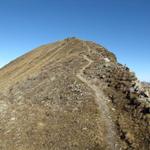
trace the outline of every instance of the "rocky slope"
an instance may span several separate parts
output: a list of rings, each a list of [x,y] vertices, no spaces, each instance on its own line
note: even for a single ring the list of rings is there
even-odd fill
[[[146,82],[142,82],[142,85],[143,87],[148,93],[150,96],[150,83]]]
[[[118,63],[114,54],[110,52],[100,45],[88,41],[84,41],[74,38],[70,38],[55,43],[42,46],[22,56],[0,69],[0,150],[7,150],[74,150],[148,150],[150,145],[150,104],[149,97],[142,96],[137,92],[129,92],[131,87],[135,84],[141,85],[138,81],[133,72],[130,72],[130,69]]]

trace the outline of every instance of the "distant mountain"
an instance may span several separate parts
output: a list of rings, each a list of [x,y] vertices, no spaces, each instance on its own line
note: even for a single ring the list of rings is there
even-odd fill
[[[150,86],[150,83],[148,82],[143,82],[141,83],[147,86]]]
[[[148,90],[149,96],[150,94],[150,83],[148,82],[142,82],[142,85],[147,92]]]
[[[142,85],[137,79],[135,75],[129,68],[118,63],[115,55],[100,45],[93,42],[80,40],[75,38],[69,38],[62,41],[58,41],[51,44],[44,45],[14,60],[0,70],[0,150],[122,150],[148,150],[150,142],[150,117],[150,106],[149,99],[141,89]]]

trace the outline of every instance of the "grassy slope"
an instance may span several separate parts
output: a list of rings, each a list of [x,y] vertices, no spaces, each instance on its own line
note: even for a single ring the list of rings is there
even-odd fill
[[[94,94],[90,88],[79,80],[76,76],[76,74],[87,62],[82,57],[82,53],[90,56],[87,56],[95,62],[84,72],[88,80],[95,78],[106,85],[110,84],[108,88],[104,89],[107,96],[114,93],[115,99],[109,104],[110,110],[115,107],[115,112],[111,111],[113,120],[117,127],[118,137],[125,136],[119,141],[124,149],[126,148],[131,149],[138,146],[142,143],[144,148],[148,144],[144,142],[144,138],[148,139],[148,137],[141,138],[143,137],[137,135],[142,132],[141,136],[147,136],[147,129],[140,126],[141,124],[145,125],[143,119],[136,120],[132,114],[136,109],[132,107],[126,110],[121,110],[127,105],[125,96],[119,88],[114,87],[122,84],[127,87],[131,85],[131,81],[128,79],[135,80],[128,71],[122,72],[117,68],[118,66],[114,55],[98,45],[90,42],[86,42],[92,50],[90,55],[87,52],[87,47],[84,46],[83,41],[76,39],[66,39],[66,40],[42,46],[34,50],[12,62],[0,70],[0,88],[1,92],[0,101],[0,109],[1,113],[0,118],[0,126],[3,130],[0,133],[0,149],[5,150],[38,150],[61,149],[107,149],[107,142],[105,138],[107,133],[106,126],[102,120],[100,112],[94,98]],[[98,60],[101,53],[104,57],[108,57],[111,61],[110,66]],[[132,127],[133,132],[129,129]],[[99,87],[102,89],[105,87]]]

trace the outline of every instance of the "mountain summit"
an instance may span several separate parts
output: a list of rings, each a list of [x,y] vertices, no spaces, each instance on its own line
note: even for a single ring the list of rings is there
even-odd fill
[[[148,150],[150,145],[150,104],[149,93],[143,89],[141,82],[137,79],[135,75],[129,68],[118,63],[114,54],[106,49],[102,46],[93,42],[80,40],[75,38],[67,38],[65,40],[42,46],[16,59],[8,64],[0,70],[0,149],[3,150],[140,150]]]

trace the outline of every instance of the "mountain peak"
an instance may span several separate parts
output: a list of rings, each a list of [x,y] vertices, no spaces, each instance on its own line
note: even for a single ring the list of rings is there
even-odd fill
[[[143,88],[142,84],[138,81],[134,73],[127,67],[118,63],[115,55],[100,45],[89,41],[85,41],[72,37],[50,44],[42,46],[33,50],[11,62],[0,70],[0,88],[1,92],[0,97],[0,117],[1,121],[0,126],[1,131],[0,134],[0,146],[2,150],[36,149],[36,150],[59,149],[95,149],[99,150],[140,149],[148,149],[150,131],[148,127],[150,122],[149,117],[150,110],[149,101],[149,96]]]
[[[8,82],[13,82],[14,79],[15,83],[16,82],[22,78],[29,76],[31,72],[30,73],[31,69],[33,74],[37,72],[41,70],[40,69],[49,63],[53,64],[55,62],[62,61],[66,60],[71,57],[77,57],[84,53],[89,54],[91,58],[97,60],[101,58],[99,57],[108,57],[111,61],[115,62],[116,58],[114,54],[108,51],[103,47],[92,42],[84,41],[73,37],[71,38],[67,38],[61,41],[60,41],[42,46],[33,50],[11,62],[0,70],[0,81],[3,80],[3,84],[6,78],[6,83],[7,85],[8,81],[7,77],[14,78],[12,79]],[[88,52],[87,44],[91,49],[91,52]],[[1,88],[3,89],[3,86],[7,86],[5,84],[4,85],[0,87]]]

